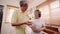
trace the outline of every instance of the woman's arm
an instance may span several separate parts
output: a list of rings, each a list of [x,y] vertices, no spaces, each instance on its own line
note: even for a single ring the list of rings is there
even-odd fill
[[[37,27],[31,27],[34,32],[38,33],[42,30],[35,28]]]
[[[44,27],[37,29],[37,28],[33,26],[31,27],[34,32],[39,33],[39,32],[44,30],[46,28]]]
[[[45,25],[44,28],[43,26],[40,30],[42,31],[46,29]]]

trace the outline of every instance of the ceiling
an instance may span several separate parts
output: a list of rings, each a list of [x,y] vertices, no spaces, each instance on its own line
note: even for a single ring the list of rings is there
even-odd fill
[[[46,1],[47,0],[30,0],[28,1],[29,7],[30,8],[32,8]]]

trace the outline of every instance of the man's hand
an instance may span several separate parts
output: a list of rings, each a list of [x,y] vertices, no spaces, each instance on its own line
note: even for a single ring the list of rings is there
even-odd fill
[[[32,23],[28,21],[27,22],[19,23],[11,23],[13,27],[14,26],[20,26],[25,24],[29,26],[33,24]]]
[[[31,26],[32,24],[33,23],[28,21],[27,20],[26,25]]]
[[[28,25],[32,25],[32,23],[30,22],[25,23]]]

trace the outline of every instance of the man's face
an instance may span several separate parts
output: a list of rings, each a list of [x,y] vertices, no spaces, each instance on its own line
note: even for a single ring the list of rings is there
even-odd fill
[[[29,5],[25,4],[21,6],[21,10],[24,12],[27,10],[28,6]]]

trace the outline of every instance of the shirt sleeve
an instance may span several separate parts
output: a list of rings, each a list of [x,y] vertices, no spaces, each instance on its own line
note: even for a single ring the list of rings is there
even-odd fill
[[[12,16],[11,21],[11,23],[17,23],[18,21],[18,11],[15,11]]]

